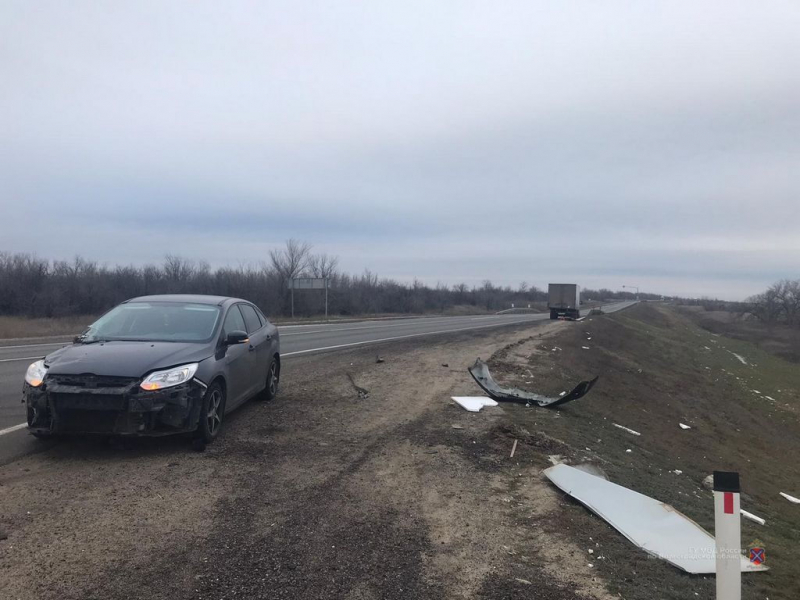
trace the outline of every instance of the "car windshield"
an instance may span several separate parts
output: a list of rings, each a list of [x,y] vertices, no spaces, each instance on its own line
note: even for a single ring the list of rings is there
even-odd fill
[[[130,302],[116,307],[92,324],[80,338],[80,342],[87,343],[102,341],[154,341],[177,342],[203,342],[210,341],[214,334],[220,315],[220,307],[202,304],[173,302]]]

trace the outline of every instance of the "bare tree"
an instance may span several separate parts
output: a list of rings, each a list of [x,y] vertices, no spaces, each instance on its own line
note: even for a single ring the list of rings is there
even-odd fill
[[[279,276],[284,287],[287,281],[297,277],[307,268],[311,252],[312,246],[306,242],[302,242],[292,239],[285,241],[285,247],[282,249],[276,249],[270,250],[270,257],[273,268]]]
[[[308,262],[308,267],[315,278],[333,278],[336,273],[338,265],[338,257],[328,255],[323,253],[323,254],[312,255]]]

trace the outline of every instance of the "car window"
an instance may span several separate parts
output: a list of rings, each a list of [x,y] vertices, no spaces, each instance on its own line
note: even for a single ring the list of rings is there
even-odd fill
[[[258,307],[256,307],[256,311],[263,325],[264,324],[268,324],[269,322],[268,320],[263,313]]]
[[[262,325],[257,314],[252,306],[245,304],[238,305],[242,312],[247,328],[247,333],[252,333],[262,327]]]
[[[227,335],[234,331],[243,331],[247,332],[247,327],[240,311],[237,305],[233,305],[229,310],[226,316],[223,327],[224,331],[223,335]]]

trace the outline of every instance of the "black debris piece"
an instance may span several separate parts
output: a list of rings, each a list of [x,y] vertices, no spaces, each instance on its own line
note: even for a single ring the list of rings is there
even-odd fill
[[[468,370],[479,386],[494,400],[500,402],[513,402],[523,404],[533,403],[541,407],[552,408],[578,399],[586,395],[598,380],[599,376],[589,381],[582,381],[571,391],[563,396],[555,397],[549,397],[515,388],[506,388],[499,385],[492,377],[489,371],[488,365],[479,358]]]

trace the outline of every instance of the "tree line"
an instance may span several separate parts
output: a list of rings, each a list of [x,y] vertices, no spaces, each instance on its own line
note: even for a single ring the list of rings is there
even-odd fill
[[[340,272],[337,257],[313,252],[311,244],[289,239],[283,247],[272,250],[267,260],[258,265],[212,268],[205,261],[193,261],[169,254],[160,265],[105,265],[79,257],[69,261],[44,259],[30,254],[0,252],[0,314],[30,317],[52,317],[99,314],[129,298],[154,294],[209,294],[244,298],[256,303],[268,316],[285,317],[292,311],[288,280],[299,277],[327,277],[329,281],[329,313],[335,316],[390,313],[409,314],[452,311],[464,307],[468,310],[495,312],[512,307],[543,306],[547,298],[547,292],[522,281],[517,288],[493,285],[488,279],[478,286],[465,284],[428,286],[418,281],[403,283],[381,277],[366,269],[360,276]],[[296,290],[294,296],[294,313],[300,317],[324,313],[324,292],[317,290]],[[605,300],[613,298],[632,298],[634,294],[601,290],[583,290],[583,300]],[[643,298],[658,299],[653,295],[641,294]]]
[[[745,303],[744,310],[753,315],[761,321],[770,324],[783,323],[793,327],[800,327],[800,279],[783,279],[773,284],[764,292],[751,297]]]

